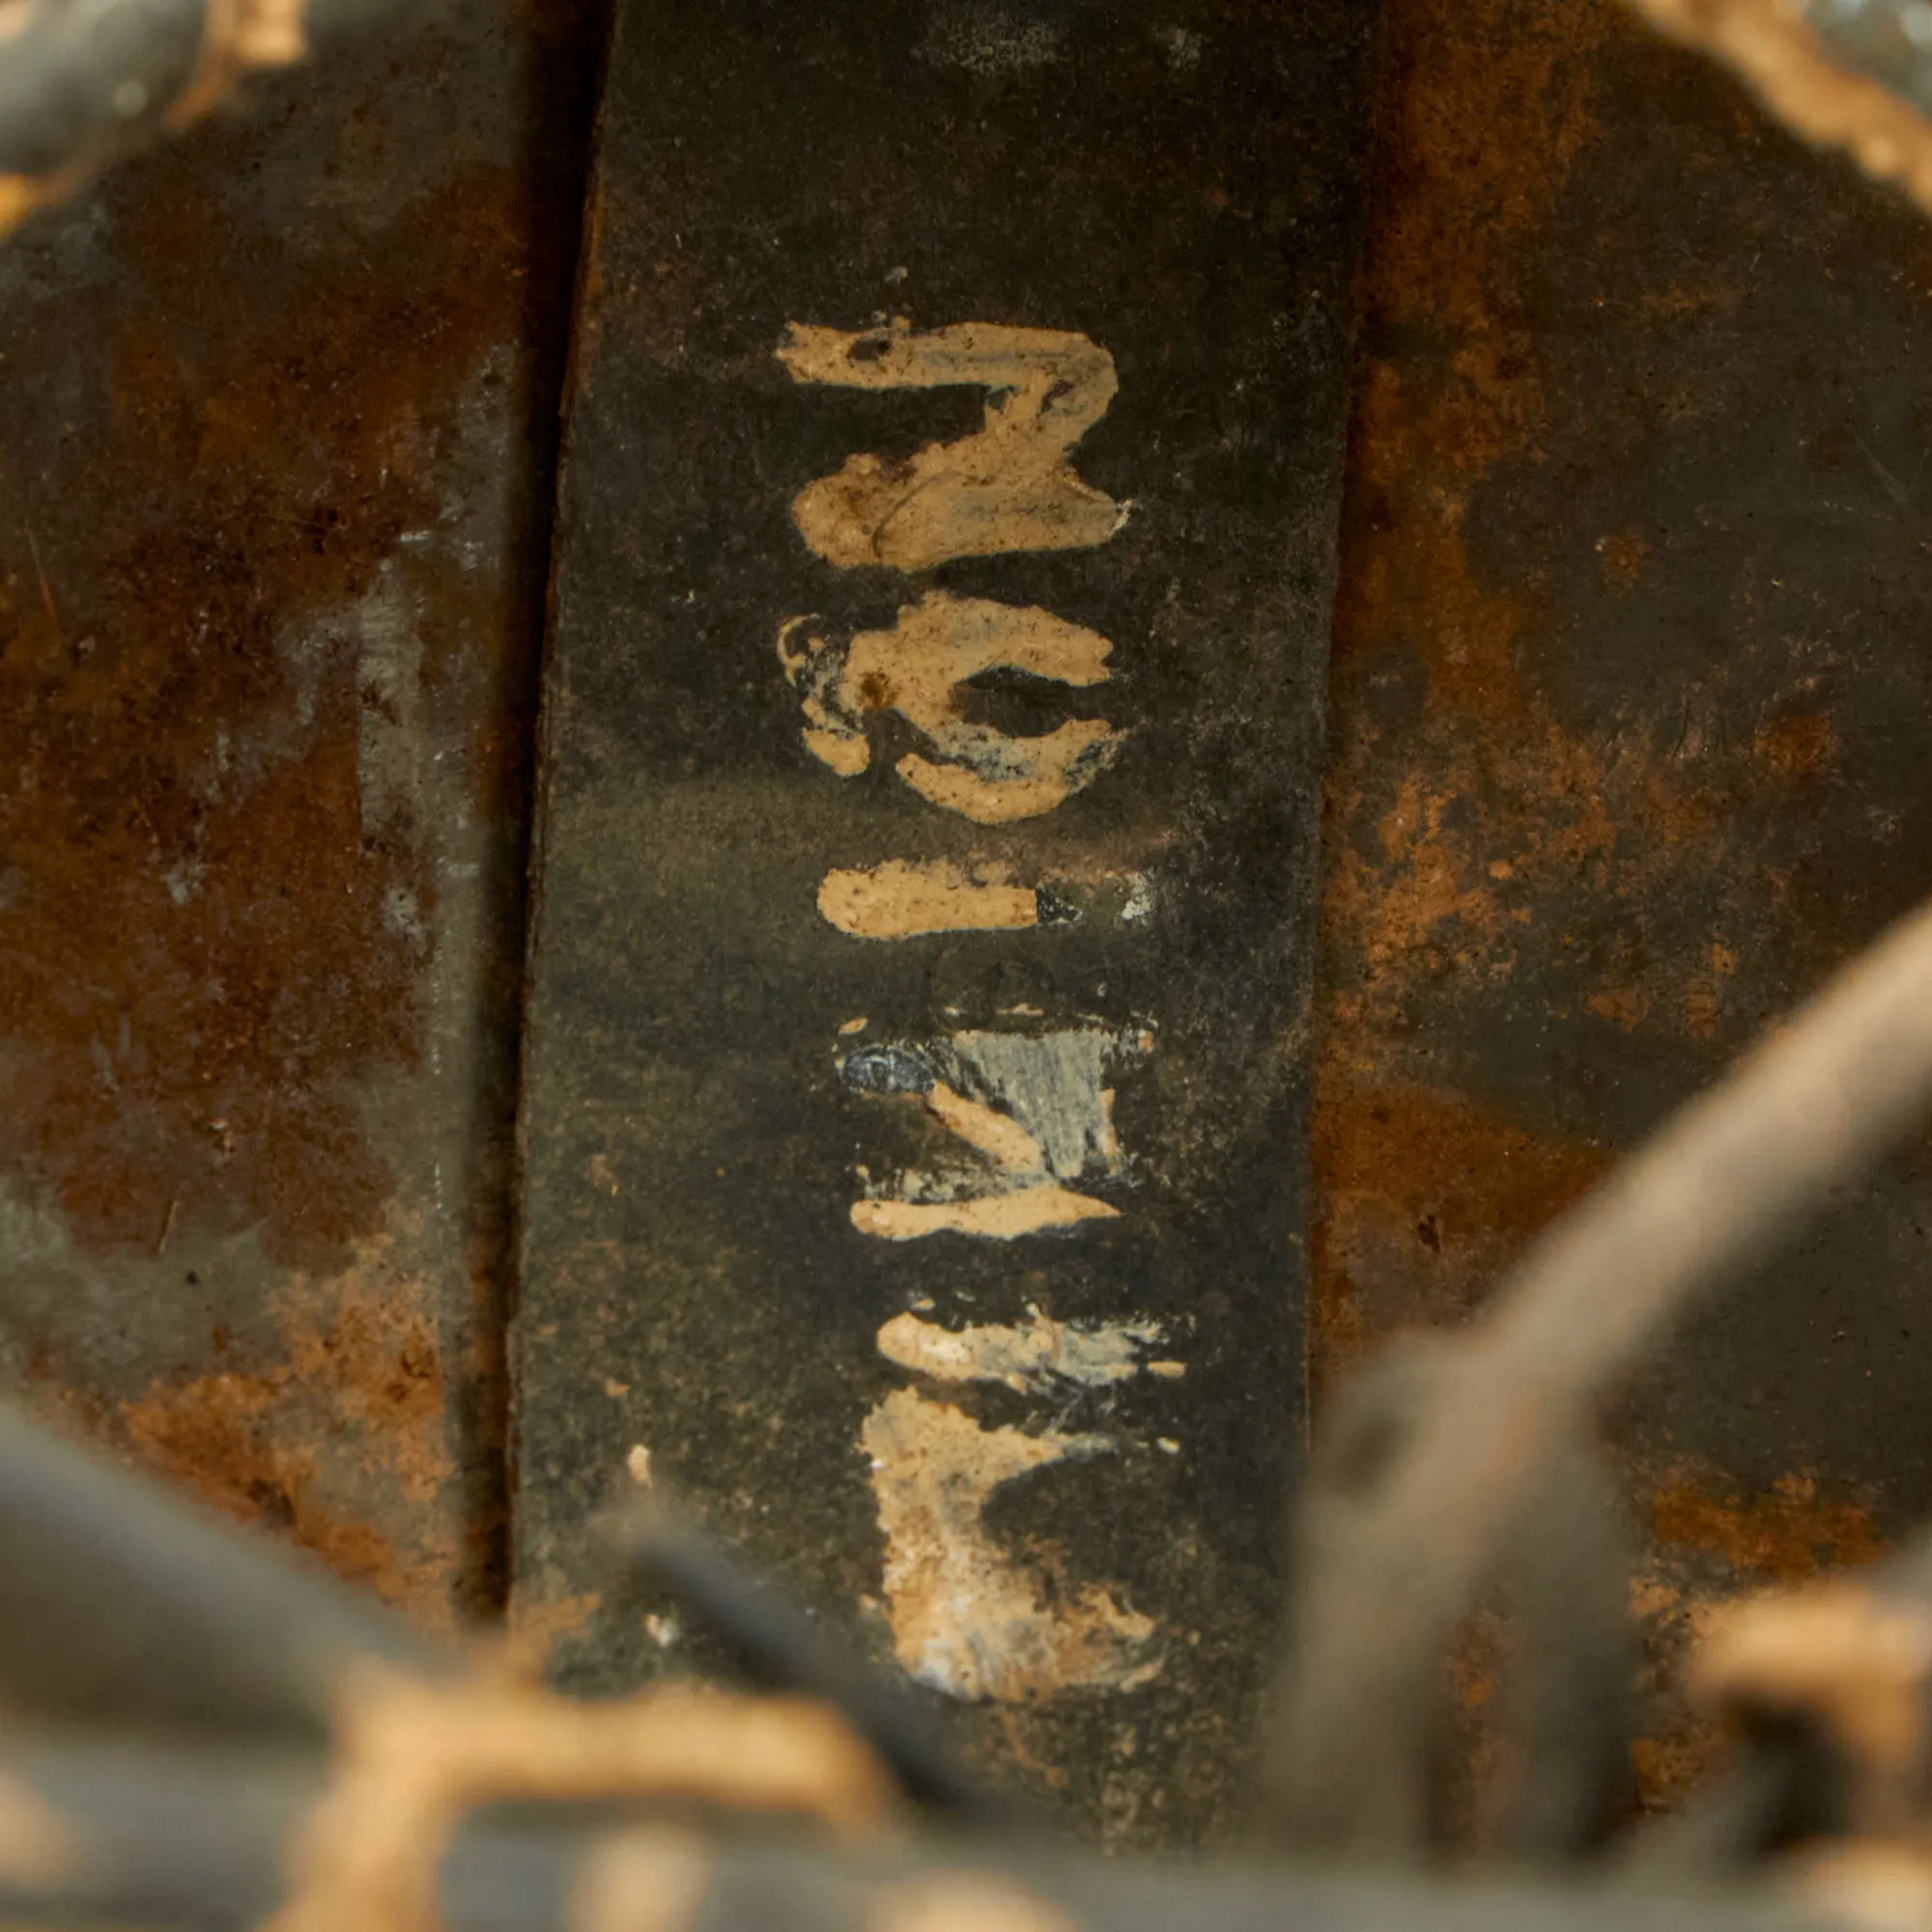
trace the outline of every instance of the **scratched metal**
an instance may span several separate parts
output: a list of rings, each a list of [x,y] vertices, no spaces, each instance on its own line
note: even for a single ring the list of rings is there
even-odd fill
[[[1515,1252],[1776,1016],[1932,886],[1932,230],[1896,199],[1778,131],[1723,73],[1651,39],[1614,4],[1390,0],[1382,71],[1332,684],[1315,1168],[1316,1395],[1377,1340],[1405,1326],[1461,1321]],[[1648,1553],[1633,1600],[1652,1647],[1638,1777],[1645,1803],[1664,1804],[1706,1763],[1713,1740],[1678,1692],[1677,1663],[1713,1600],[1868,1557],[1932,1507],[1932,1457],[1918,1419],[1932,1368],[1926,1295],[1932,1173],[1922,1145],[1678,1339],[1634,1389],[1617,1432]],[[1462,1690],[1480,1712],[1492,1672],[1472,1654]]]
[[[294,1543],[436,1622],[501,1599],[501,1319],[528,759],[548,481],[595,27],[592,8],[487,6],[331,45],[322,67],[260,82],[245,107],[118,170],[0,248],[0,1382],[84,1435]]]
[[[1301,1435],[1308,993],[1320,739],[1341,447],[1366,10],[1348,1],[1272,12],[1237,5],[718,4],[636,0],[622,11],[608,93],[576,368],[548,686],[526,1103],[527,1150],[517,1366],[516,1609],[557,1634],[571,1681],[603,1686],[708,1657],[664,1608],[604,1602],[591,1517],[624,1484],[658,1482],[874,1656],[906,1667],[982,1765],[1085,1831],[1146,1843],[1208,1839],[1233,1824],[1280,1595],[1279,1522]],[[808,638],[891,627],[935,590],[1101,634],[1111,680],[1072,692],[1046,676],[981,680],[968,710],[1021,763],[1070,714],[1125,730],[1111,763],[1040,816],[980,824],[920,797],[894,763],[938,745],[887,716],[918,710],[916,652],[830,695],[798,659]],[[927,567],[948,487],[920,447],[977,428],[984,393],[852,387],[950,324],[1066,331],[1041,409],[1094,395],[1096,344],[1118,367],[1119,393],[1071,453],[1079,544],[1056,550],[998,520],[983,554]],[[838,930],[815,904],[824,875],[903,861],[1007,869],[1037,924],[885,940]],[[1032,1127],[1058,1182],[1111,1217],[1022,1236],[868,1234],[1012,1181],[946,1126],[949,1094],[975,1103],[989,1145]],[[868,451],[902,499],[848,566],[796,495]],[[847,385],[803,380],[777,354],[792,323],[875,332],[836,356]],[[848,710],[807,748],[805,697]],[[1118,1159],[1107,1154],[1101,1086],[1117,1094]],[[1112,538],[1095,492],[1129,507]]]

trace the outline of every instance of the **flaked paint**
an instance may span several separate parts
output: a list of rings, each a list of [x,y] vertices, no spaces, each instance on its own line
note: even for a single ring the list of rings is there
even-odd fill
[[[1147,1051],[1138,1035],[1126,1041],[1109,1029],[1083,1027],[1032,1035],[980,1030],[963,1031],[952,1036],[952,1045],[980,1084],[1037,1139],[1045,1169],[1062,1179],[1113,1175],[1122,1170],[1122,1158],[1113,1123],[1109,1063]]]
[[[944,1232],[1008,1239],[1119,1216],[1114,1205],[1068,1183],[1117,1179],[1126,1167],[1114,1128],[1108,1070],[1111,1060],[1149,1049],[1147,1035],[1124,1039],[1109,1028],[1078,1028],[1033,1036],[968,1029],[922,1050],[900,1049],[898,1058],[925,1083],[917,1094],[927,1116],[953,1136],[970,1157],[944,1159],[932,1169],[907,1169],[872,1186],[849,1210],[855,1228],[881,1238],[909,1241]]]
[[[1112,643],[1100,634],[1036,606],[1016,606],[932,589],[917,604],[902,606],[892,628],[861,631],[842,644],[819,632],[816,616],[792,617],[781,627],[777,649],[787,677],[800,694],[805,744],[814,756],[841,777],[859,777],[872,762],[868,721],[879,712],[896,712],[922,734],[937,756],[910,751],[894,767],[902,781],[929,802],[981,824],[1003,824],[1044,815],[1090,783],[1114,760],[1126,735],[1100,719],[1069,718],[1040,736],[1021,737],[966,718],[970,680],[1005,668],[1080,689],[1106,683]]]
[[[985,1507],[1003,1484],[1067,1459],[1106,1453],[1113,1445],[1107,1436],[984,1427],[960,1408],[913,1389],[898,1389],[882,1399],[866,1418],[862,1437],[886,1545],[883,1584],[897,1662],[918,1682],[958,1698],[1026,1701],[1080,1686],[1125,1688],[1148,1681],[1158,1668],[1153,1625],[1096,1583],[1043,1586],[1051,1552],[1039,1552],[1038,1567],[1023,1568],[994,1540],[984,1521]]]
[[[1111,539],[1126,519],[1127,507],[1082,480],[1066,460],[1073,446],[1104,414],[1118,387],[1112,355],[1080,333],[970,322],[921,333],[897,318],[885,327],[852,331],[793,323],[777,354],[796,382],[870,389],[980,386],[987,398],[982,429],[956,441],[928,443],[906,459],[856,454],[836,474],[808,484],[791,506],[794,525],[812,551],[835,565],[922,570],[960,557],[1089,547]]]
[[[1099,1388],[1125,1382],[1143,1371],[1164,1377],[1182,1371],[1181,1363],[1147,1359],[1147,1351],[1165,1340],[1161,1324],[1148,1319],[1089,1324],[1058,1321],[1033,1307],[1022,1321],[1012,1325],[989,1324],[952,1329],[904,1312],[879,1329],[879,1351],[899,1367],[941,1382],[999,1382],[1020,1393],[1044,1393],[1063,1382]]]

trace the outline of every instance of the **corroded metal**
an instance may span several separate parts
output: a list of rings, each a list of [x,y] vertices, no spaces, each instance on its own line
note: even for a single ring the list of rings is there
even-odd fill
[[[1523,1247],[1730,1054],[1921,895],[1932,796],[1919,739],[1929,701],[1920,638],[1932,583],[1920,514],[1932,329],[1922,218],[1840,161],[1799,148],[1723,73],[1649,37],[1622,9],[1390,0],[1332,680],[1314,1235],[1316,1412],[1345,1368],[1402,1328],[1460,1326]],[[1646,1549],[1632,1600],[1651,1646],[1637,1767],[1645,1803],[1663,1804],[1708,1764],[1717,1734],[1682,1698],[1677,1662],[1715,1603],[1753,1585],[1868,1560],[1932,1504],[1932,1464],[1882,1417],[1913,1412],[1932,1365],[1919,1310],[1927,1188],[1922,1146],[1843,1196],[1804,1252],[1763,1268],[1635,1378],[1614,1422],[1630,1506]],[[1477,1749],[1495,1706],[1494,1655],[1479,1629],[1459,1675]]]
[[[247,110],[140,157],[31,222],[0,251],[0,1376],[39,1408],[437,1621],[500,1599],[502,1380],[500,1336],[530,696],[541,612],[546,482],[594,42],[594,9],[484,10],[358,43],[356,57],[261,84]]]

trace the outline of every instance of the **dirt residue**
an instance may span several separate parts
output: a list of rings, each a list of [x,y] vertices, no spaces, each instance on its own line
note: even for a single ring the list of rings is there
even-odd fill
[[[115,276],[35,312],[38,339],[13,344],[14,366],[49,372],[47,383],[0,389],[10,516],[0,530],[0,928],[10,971],[0,982],[0,1158],[30,1193],[57,1196],[85,1248],[156,1247],[166,1231],[258,1229],[272,1261],[327,1269],[376,1227],[389,1179],[362,1131],[357,1094],[371,1073],[414,1065],[433,885],[408,815],[374,823],[358,789],[358,739],[390,697],[358,678],[357,604],[439,511],[437,468],[457,391],[518,321],[522,192],[494,174],[454,181],[372,235],[346,225],[322,247],[238,227],[215,184],[246,155],[176,150],[116,179],[106,201]]]
[[[147,1396],[104,1419],[109,1439],[122,1435],[145,1468],[240,1520],[257,1523],[309,1551],[347,1580],[366,1585],[431,1621],[446,1621],[453,1551],[399,1547],[366,1520],[399,1520],[398,1500],[414,1506],[408,1517],[428,1525],[440,1520],[430,1504],[454,1473],[446,1437],[444,1376],[423,1284],[396,1278],[378,1252],[334,1283],[297,1285],[281,1310],[283,1359],[264,1367],[242,1361],[209,1374],[158,1382]],[[355,1482],[327,1445],[347,1435],[359,1445]],[[240,1348],[217,1335],[216,1356],[241,1356]]]
[[[1370,1085],[1330,1063],[1320,1075],[1316,1114],[1325,1124],[1317,1144],[1316,1179],[1320,1209],[1312,1236],[1317,1293],[1311,1371],[1319,1394],[1368,1347],[1401,1329],[1464,1319],[1529,1240],[1586,1193],[1611,1163],[1607,1151],[1592,1146],[1545,1140],[1452,1094],[1412,1085]]]

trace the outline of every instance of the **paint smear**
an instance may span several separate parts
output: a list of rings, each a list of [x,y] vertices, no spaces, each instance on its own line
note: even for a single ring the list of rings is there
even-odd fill
[[[1038,923],[1038,894],[1035,888],[1008,885],[1001,874],[978,878],[952,863],[892,861],[867,869],[834,869],[827,874],[817,896],[818,910],[832,925],[855,937],[876,940],[894,940],[944,931],[1019,929]]]
[[[984,1428],[952,1406],[903,1388],[886,1396],[867,1416],[862,1435],[886,1545],[884,1586],[896,1660],[915,1680],[960,1699],[1029,1700],[1081,1685],[1127,1689],[1151,1680],[1160,1663],[1148,1654],[1155,1626],[1099,1586],[1061,1587],[1045,1602],[1040,1579],[1027,1574],[991,1538],[982,1520],[987,1503],[1003,1483],[1063,1460],[1103,1452],[1111,1446],[1106,1437]]]
[[[1074,863],[1031,885],[1014,885],[1004,864],[895,860],[871,867],[832,869],[820,887],[817,905],[829,923],[857,938],[895,940],[955,930],[1002,930],[1102,921],[1130,924],[1150,919],[1155,911],[1154,884],[1146,873]]]
[[[859,777],[871,763],[868,719],[895,710],[922,732],[938,757],[909,752],[895,766],[899,778],[927,800],[980,823],[1007,823],[1049,812],[1098,776],[1114,759],[1126,736],[1100,719],[1069,719],[1040,736],[1021,737],[964,718],[968,681],[990,670],[1011,669],[1081,689],[1107,682],[1110,640],[1036,606],[1021,607],[931,591],[918,605],[902,606],[892,629],[860,632],[842,645],[815,632],[816,617],[792,617],[779,631],[778,653],[805,714],[804,742],[815,757],[842,777]]]
[[[1112,355],[1080,333],[969,323],[920,333],[899,318],[886,327],[854,332],[792,323],[777,354],[796,382],[872,389],[977,386],[988,392],[982,428],[958,441],[927,443],[907,460],[856,454],[834,475],[814,480],[792,502],[793,523],[813,552],[834,565],[923,570],[958,557],[1088,547],[1107,542],[1123,526],[1128,508],[1081,479],[1066,461],[1071,448],[1105,414],[1118,386]]]
[[[942,1382],[998,1382],[1022,1393],[1040,1393],[1065,1381],[1095,1388],[1127,1381],[1145,1369],[1155,1374],[1179,1369],[1180,1364],[1144,1361],[1145,1350],[1163,1342],[1164,1330],[1152,1320],[1078,1326],[1054,1321],[1034,1308],[1017,1326],[986,1325],[952,1330],[906,1313],[895,1317],[880,1329],[877,1340],[882,1354],[900,1367]]]
[[[892,1240],[911,1240],[948,1232],[1005,1239],[1071,1227],[1093,1219],[1119,1218],[1119,1209],[1104,1202],[1051,1182],[988,1195],[928,1202],[879,1199],[855,1201],[850,1209],[851,1224],[861,1233]]]

